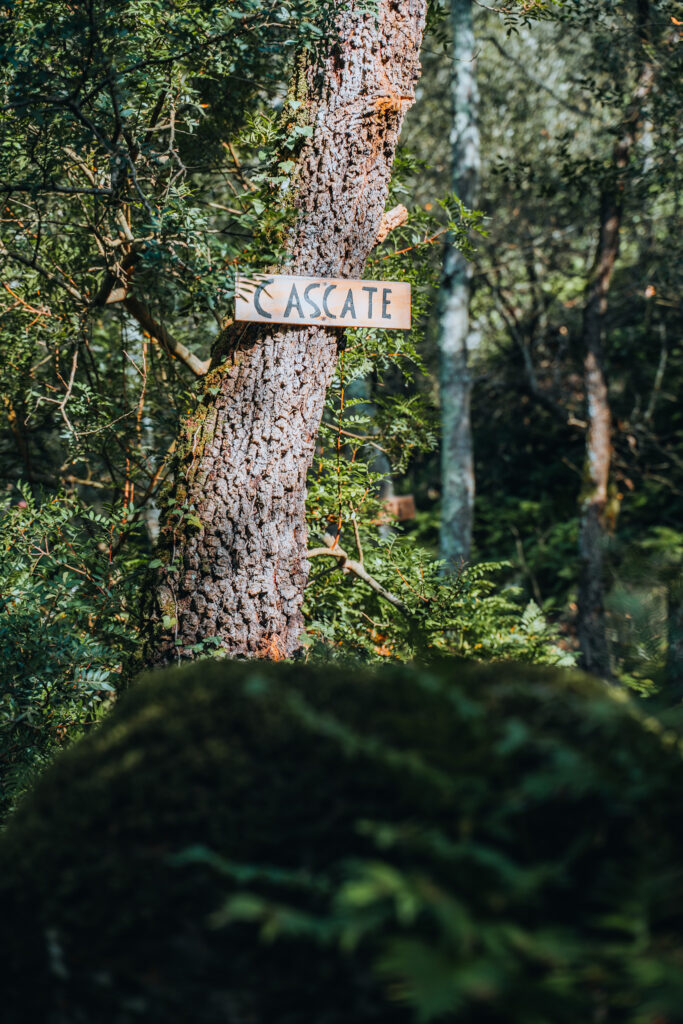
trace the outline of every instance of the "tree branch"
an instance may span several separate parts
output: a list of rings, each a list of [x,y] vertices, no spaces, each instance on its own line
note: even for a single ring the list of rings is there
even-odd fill
[[[407,222],[409,216],[407,208],[404,205],[400,204],[383,214],[375,243],[377,245],[383,242],[391,231]]]
[[[559,403],[555,401],[551,394],[539,385],[531,354],[524,341],[517,321],[513,311],[503,295],[501,288],[490,279],[486,273],[482,271],[481,276],[491,291],[495,306],[509,333],[519,350],[522,357],[527,380],[528,390],[533,398],[565,426],[580,426],[585,428],[585,424],[578,420]]]
[[[335,544],[335,539],[329,534],[325,534],[323,539],[325,547],[308,550],[306,554],[308,559],[324,556],[336,558],[340,564],[340,568],[355,575],[364,582],[373,590],[404,614],[409,615],[411,610],[396,596],[370,575],[360,562],[352,559],[348,555],[342,548]]]
[[[555,101],[566,109],[576,114],[581,117],[585,117],[590,113],[590,109],[583,109],[559,96],[552,88],[532,74],[524,63],[505,50],[505,49],[495,37],[491,36],[484,36],[481,41],[492,43],[504,59],[513,64],[531,84],[549,94]]]
[[[46,280],[59,285],[63,288],[76,300],[83,305],[87,305],[87,300],[76,287],[72,286],[61,273],[55,273],[49,270],[34,260],[14,250],[10,250],[0,243],[0,254],[9,259],[20,263],[42,275]]]
[[[210,360],[201,360],[187,349],[187,347],[172,336],[163,325],[157,323],[146,306],[132,295],[128,295],[121,301],[126,310],[150,336],[156,339],[169,353],[182,362],[198,377],[204,376],[209,368]]]
[[[108,188],[84,188],[70,187],[59,185],[51,181],[41,183],[21,182],[14,184],[0,181],[0,191],[7,194],[19,192],[32,193],[56,193],[68,195],[87,195],[112,197],[113,191]]]

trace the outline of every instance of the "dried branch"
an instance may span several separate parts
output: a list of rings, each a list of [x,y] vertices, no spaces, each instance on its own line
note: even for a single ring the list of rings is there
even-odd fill
[[[34,270],[51,283],[56,283],[66,290],[75,300],[82,304],[87,304],[87,300],[76,287],[70,284],[68,280],[60,273],[54,273],[46,268],[36,261],[14,250],[8,249],[0,243],[0,254],[11,260],[22,264],[29,268]]]
[[[351,572],[364,582],[373,590],[404,614],[409,615],[411,611],[399,598],[389,591],[373,577],[371,576],[360,562],[349,558],[348,554],[335,542],[335,538],[326,533],[323,538],[326,547],[312,549],[307,551],[307,558],[322,557],[332,557],[338,560],[342,569],[347,572]]]
[[[172,336],[163,325],[156,322],[145,305],[133,296],[127,295],[123,300],[123,305],[126,310],[152,338],[156,339],[170,354],[182,362],[198,377],[203,377],[208,371],[211,360],[201,360],[187,349],[187,347]]]
[[[404,205],[400,204],[383,214],[377,236],[375,245],[383,242],[391,231],[407,222],[409,216],[407,208]]]

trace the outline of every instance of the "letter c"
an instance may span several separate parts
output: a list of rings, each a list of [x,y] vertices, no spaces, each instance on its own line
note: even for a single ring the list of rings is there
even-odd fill
[[[262,306],[260,302],[260,294],[266,287],[274,282],[274,278],[271,277],[262,282],[257,287],[254,294],[254,305],[258,314],[268,319],[272,319],[272,314],[268,313]]]
[[[304,298],[312,308],[312,312],[308,315],[312,317],[319,317],[321,312],[320,308],[315,300],[311,295],[312,290],[322,286],[320,282],[315,282],[306,286],[304,293]]]
[[[332,290],[336,289],[337,285],[333,284],[326,287],[322,300],[323,308],[326,315],[331,319],[336,319],[337,317],[329,310],[327,302],[328,296]]]

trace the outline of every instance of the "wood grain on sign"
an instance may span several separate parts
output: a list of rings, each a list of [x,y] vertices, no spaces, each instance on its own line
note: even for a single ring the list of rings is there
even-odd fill
[[[236,320],[304,325],[379,327],[390,329],[409,329],[411,325],[410,284],[403,282],[352,280],[269,274],[256,274],[249,277],[238,275],[236,285]]]

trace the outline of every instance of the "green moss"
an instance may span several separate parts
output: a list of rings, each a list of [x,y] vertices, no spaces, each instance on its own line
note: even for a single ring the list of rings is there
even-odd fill
[[[217,419],[217,410],[214,403],[207,396],[183,422],[180,438],[177,445],[177,462],[179,474],[185,482],[186,489],[190,489],[198,468],[199,463],[205,452],[206,446],[213,438],[215,431]]]
[[[310,66],[310,54],[304,49],[295,57],[293,73],[288,87],[287,98],[289,103],[285,105],[285,126],[290,128],[295,125],[304,126],[312,123],[312,115],[309,109],[308,71]]]
[[[595,1019],[643,1024],[659,1014],[674,1023],[682,1002],[681,875],[677,867],[682,771],[678,734],[642,713],[626,697],[579,673],[506,665],[484,667],[450,663],[426,671],[396,666],[378,673],[339,668],[208,661],[149,676],[131,689],[101,728],[62,755],[19,808],[0,844],[0,977],[5,1022],[250,1022],[265,1024],[398,1024],[429,1003],[447,1008],[445,1019],[482,1024],[574,1024]]]
[[[208,389],[193,411],[183,420],[173,456],[168,483],[161,491],[160,500],[168,511],[157,554],[167,566],[171,560],[171,552],[179,548],[181,539],[201,528],[194,504],[194,495],[202,488],[209,471],[200,476],[199,471],[203,456],[212,443],[218,420],[218,410],[211,394]],[[217,383],[224,375],[224,370],[219,367],[211,372],[212,387],[218,387]]]

